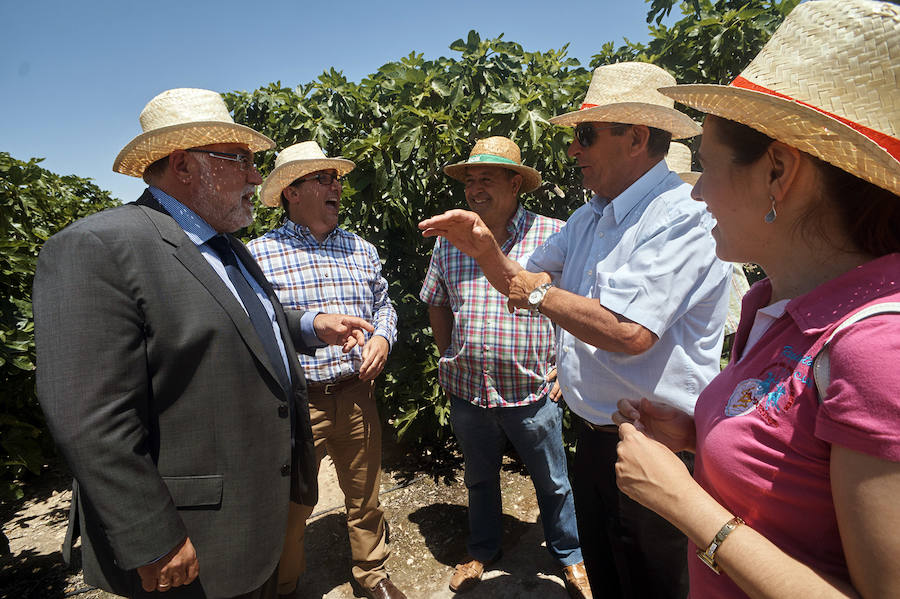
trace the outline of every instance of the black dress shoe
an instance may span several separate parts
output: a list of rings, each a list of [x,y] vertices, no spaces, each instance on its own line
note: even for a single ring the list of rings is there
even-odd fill
[[[372,589],[368,590],[368,596],[374,599],[407,599],[405,594],[398,589],[396,587],[389,579],[385,578],[378,582]]]

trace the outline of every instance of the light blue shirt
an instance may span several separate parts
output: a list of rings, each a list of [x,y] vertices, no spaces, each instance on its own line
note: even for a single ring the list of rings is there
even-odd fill
[[[714,222],[703,203],[690,199],[690,188],[661,161],[610,202],[596,196],[573,213],[561,230],[535,251],[528,263],[528,271],[549,273],[558,287],[585,297],[598,299],[604,307],[640,324],[658,336],[658,340],[647,352],[634,356],[602,350],[587,344],[557,326],[557,360],[560,383],[565,401],[577,415],[595,424],[609,424],[619,398],[645,398],[675,406],[691,415],[698,394],[718,372],[732,266],[715,257],[715,243],[710,233]]]
[[[204,243],[218,234],[205,220],[189,208],[165,192],[151,185],[148,190],[182,228],[189,239],[197,246],[199,251],[232,293],[245,312],[248,312],[227,273],[225,267],[217,253]],[[283,361],[285,370],[290,378],[291,372],[279,325],[276,320],[274,307],[257,281],[246,269],[241,260],[237,260],[239,267],[263,306],[271,322]]]

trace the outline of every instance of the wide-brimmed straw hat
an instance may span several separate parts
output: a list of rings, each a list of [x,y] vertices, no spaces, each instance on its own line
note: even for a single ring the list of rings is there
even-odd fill
[[[665,161],[670,170],[676,172],[683,181],[691,185],[695,185],[701,174],[691,170],[692,166],[692,154],[690,148],[684,144],[677,142],[671,142]]]
[[[535,169],[521,164],[521,152],[517,144],[508,138],[500,136],[494,136],[478,140],[471,151],[469,157],[466,161],[444,167],[445,174],[460,181],[465,181],[466,168],[473,166],[488,166],[505,168],[520,174],[523,178],[521,192],[526,193],[538,188],[541,183],[541,173]]]
[[[335,170],[340,177],[355,169],[355,163],[342,157],[327,157],[316,141],[307,141],[289,146],[280,152],[276,158],[275,167],[266,179],[260,189],[260,199],[266,206],[275,207],[281,204],[281,192],[295,180],[308,174],[324,170]]]
[[[792,11],[750,65],[729,85],[681,85],[660,89],[664,94],[704,112],[741,123],[894,193],[900,195],[900,41],[900,5],[864,0],[821,0],[802,3]]]
[[[675,109],[673,100],[657,92],[659,87],[676,85],[674,77],[660,67],[649,63],[633,62],[624,62],[595,68],[585,99],[579,110],[552,117],[549,122],[563,126],[574,126],[582,122],[608,122],[645,125],[670,132],[675,139],[691,137],[701,133],[701,127],[687,115]]]
[[[114,160],[113,171],[136,177],[142,177],[147,166],[177,150],[222,143],[244,143],[254,152],[270,149],[275,145],[272,140],[248,127],[234,122],[221,95],[213,91],[189,88],[180,88],[165,91],[151,99],[140,114],[140,121],[143,132],[127,144]]]

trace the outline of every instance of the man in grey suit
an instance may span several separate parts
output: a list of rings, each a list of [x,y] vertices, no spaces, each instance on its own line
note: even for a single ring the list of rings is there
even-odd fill
[[[115,171],[144,178],[149,187],[137,202],[105,211],[76,222],[47,241],[39,257],[33,293],[37,352],[37,391],[52,434],[75,476],[72,507],[64,554],[70,558],[72,541],[80,534],[85,581],[121,595],[137,597],[163,592],[178,598],[273,597],[290,499],[314,504],[317,493],[313,444],[308,415],[306,383],[295,352],[309,352],[328,343],[353,348],[372,326],[358,317],[285,311],[245,247],[229,233],[251,224],[253,191],[261,179],[253,164],[253,152],[272,148],[274,142],[251,129],[234,123],[220,95],[206,90],[180,89],[164,92],[149,102],[140,117],[144,132],[122,149],[113,166]]]

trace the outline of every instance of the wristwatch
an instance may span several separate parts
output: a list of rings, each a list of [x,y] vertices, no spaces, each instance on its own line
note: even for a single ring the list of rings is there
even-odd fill
[[[528,297],[528,302],[529,308],[533,313],[538,313],[548,290],[553,286],[552,283],[544,283],[531,291]]]
[[[745,524],[742,518],[735,516],[732,519],[725,523],[705,550],[697,548],[696,555],[710,568],[718,575],[721,570],[715,558],[716,553],[723,542],[731,533],[735,529],[740,525]]]

